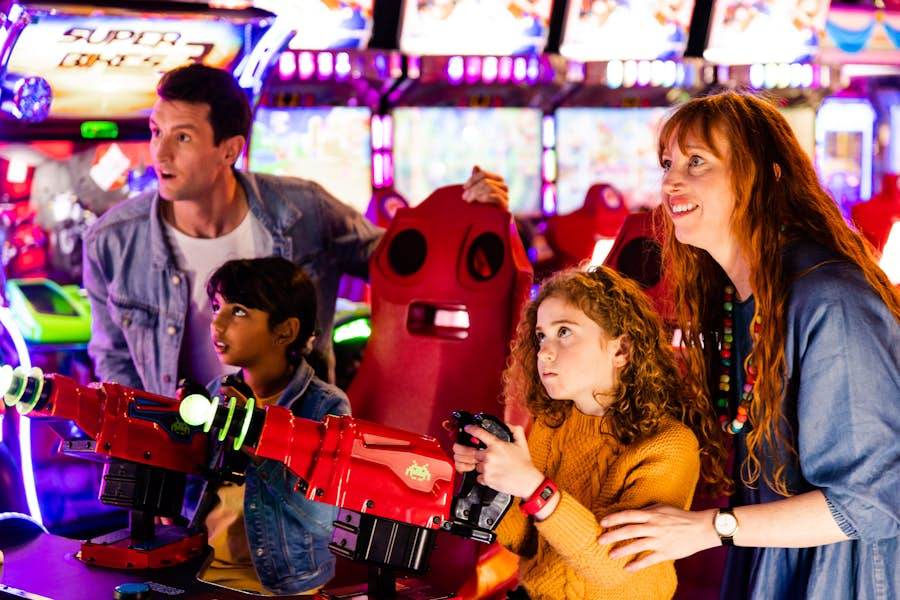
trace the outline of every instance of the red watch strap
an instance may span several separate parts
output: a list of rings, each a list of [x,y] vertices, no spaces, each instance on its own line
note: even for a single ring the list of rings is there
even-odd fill
[[[538,487],[527,500],[520,503],[520,510],[527,515],[534,515],[546,506],[550,499],[558,493],[558,487],[549,477],[545,477]]]

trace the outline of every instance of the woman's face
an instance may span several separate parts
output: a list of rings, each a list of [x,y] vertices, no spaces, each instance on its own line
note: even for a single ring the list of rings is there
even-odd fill
[[[679,242],[704,249],[715,256],[732,245],[732,219],[736,203],[732,186],[730,152],[724,139],[716,131],[713,141],[721,156],[717,157],[712,148],[705,144],[700,137],[692,133],[686,136],[683,147],[678,146],[677,135],[672,135],[662,153],[662,164],[664,172],[662,186],[665,210],[673,222],[675,237]]]

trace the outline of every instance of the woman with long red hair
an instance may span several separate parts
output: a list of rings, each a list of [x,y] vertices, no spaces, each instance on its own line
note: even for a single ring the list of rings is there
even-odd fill
[[[734,491],[729,509],[690,512],[661,505],[609,515],[602,522],[601,545],[623,542],[610,556],[635,556],[625,569],[636,570],[722,544],[730,546],[722,592],[722,598],[900,598],[900,357],[900,296],[876,263],[861,236],[847,226],[837,206],[820,185],[813,166],[784,117],[770,103],[749,94],[726,92],[686,102],[675,110],[659,134],[659,156],[662,169],[666,237],[689,382],[698,401],[718,412],[724,436],[731,438],[735,454]]]

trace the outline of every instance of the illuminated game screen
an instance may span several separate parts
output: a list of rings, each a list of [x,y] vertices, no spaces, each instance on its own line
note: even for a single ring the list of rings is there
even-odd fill
[[[661,170],[657,154],[657,130],[668,108],[561,108],[556,111],[558,172],[557,187],[558,199],[557,212],[561,214],[569,213],[583,206],[585,194],[591,185],[602,183],[612,184],[621,191],[630,210],[634,211],[641,207],[654,207],[660,203]]]
[[[640,2],[621,0],[569,0],[560,49],[560,54],[568,58],[581,61],[678,59],[683,55],[687,45],[689,28],[694,7],[694,0],[647,0]]]
[[[552,0],[404,0],[399,45],[402,52],[413,55],[530,54],[542,52],[546,44],[552,7]]]
[[[830,0],[724,0],[715,2],[711,16],[707,47],[703,55],[706,60],[722,64],[745,64],[775,62],[795,62],[812,60],[818,51],[828,15]]]
[[[466,182],[474,165],[502,175],[509,186],[510,211],[514,213],[539,213],[541,181],[541,110],[528,108],[489,108],[407,107],[394,109],[394,186],[414,207],[438,187]]]
[[[181,13],[175,18],[151,14],[143,18],[112,14],[103,14],[89,8],[68,7],[80,14],[51,14],[43,16],[26,27],[16,43],[9,59],[8,73],[44,77],[50,84],[54,93],[49,116],[56,118],[87,118],[122,119],[146,116],[157,98],[155,87],[161,73],[193,61],[224,68],[231,67],[242,47],[244,31],[241,25],[224,20]]]
[[[319,50],[334,49],[361,49],[366,47],[371,36],[373,24],[373,0],[303,0],[291,3],[295,19],[291,22],[297,29],[288,46],[293,49]]]
[[[371,111],[364,107],[318,107],[289,109],[260,107],[257,112],[250,138],[248,159],[250,171],[299,177],[316,181],[340,200],[365,214],[372,193],[371,180],[371,134],[370,125]]]

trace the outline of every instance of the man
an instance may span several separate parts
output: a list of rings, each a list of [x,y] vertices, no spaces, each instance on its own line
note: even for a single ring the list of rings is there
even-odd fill
[[[302,266],[318,288],[319,299],[317,348],[330,356],[330,340],[339,279],[343,273],[364,277],[368,274],[368,259],[384,233],[352,208],[340,202],[313,181],[240,172],[232,167],[246,143],[252,121],[249,99],[228,72],[195,63],[166,73],[157,87],[159,97],[150,114],[150,150],[159,183],[158,192],[140,195],[111,208],[87,232],[84,243],[84,283],[92,308],[92,337],[88,347],[98,378],[172,397],[179,379],[187,377],[203,384],[225,373],[209,338],[211,314],[204,286],[209,273],[228,259],[281,255]],[[465,200],[507,205],[507,188],[501,177],[476,168],[466,185]]]

